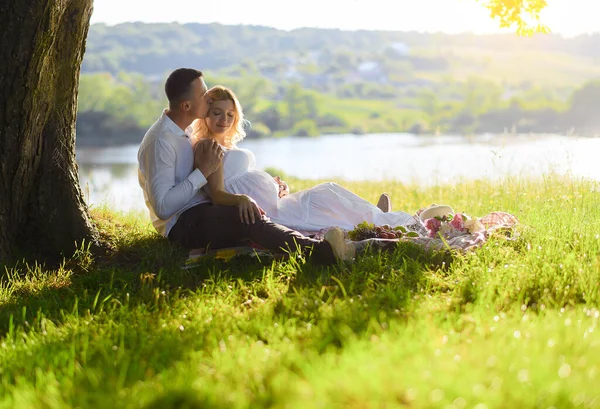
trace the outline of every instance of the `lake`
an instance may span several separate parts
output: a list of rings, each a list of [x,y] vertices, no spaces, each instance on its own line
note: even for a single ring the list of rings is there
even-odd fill
[[[292,137],[241,141],[240,146],[252,150],[255,154],[258,168],[274,167],[290,175],[305,179],[366,180],[390,180],[427,185],[482,178],[496,179],[511,175],[534,177],[551,171],[570,174],[574,176],[600,180],[600,167],[597,156],[600,151],[600,138],[589,138],[554,135],[482,135],[471,137],[445,135],[439,136],[420,136],[409,134],[370,134],[366,135],[333,135],[310,138]],[[105,148],[77,148],[77,159],[82,187],[88,204],[106,203],[116,210],[129,211],[145,210],[143,195],[137,181],[137,145]]]

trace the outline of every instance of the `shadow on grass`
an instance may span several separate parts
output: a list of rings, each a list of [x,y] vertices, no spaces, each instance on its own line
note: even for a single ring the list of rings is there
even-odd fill
[[[423,272],[446,267],[452,260],[448,254],[427,252],[408,242],[392,251],[367,251],[360,255],[355,263],[325,267],[314,265],[308,260],[292,257],[288,262],[276,263],[269,259],[259,259],[247,256],[236,257],[228,262],[214,259],[207,259],[191,269],[183,269],[187,253],[156,234],[152,234],[119,244],[117,248],[94,261],[84,250],[55,270],[45,270],[43,266],[20,264],[4,273],[0,290],[4,302],[0,301],[0,336],[5,334],[11,326],[26,325],[41,314],[47,319],[59,321],[65,312],[93,313],[106,298],[128,298],[130,305],[153,302],[157,291],[172,291],[176,290],[194,292],[209,278],[228,281],[237,279],[247,283],[264,280],[266,270],[273,270],[289,282],[290,292],[300,294],[317,290],[322,297],[360,297],[385,289],[386,297],[392,297],[394,309],[398,309],[396,294],[417,291]],[[258,292],[256,296],[269,297],[266,292]],[[379,302],[385,307],[385,297]]]
[[[120,335],[110,335],[106,341],[114,345],[95,346],[96,352],[74,357],[65,352],[70,341],[77,353],[83,353],[77,346],[81,338],[92,336],[83,329],[60,342],[40,343],[24,352],[35,358],[14,357],[9,364],[15,367],[6,373],[22,373],[44,365],[45,357],[54,356],[59,360],[72,359],[85,363],[90,372],[77,380],[84,388],[98,382],[108,387],[122,387],[166,370],[189,353],[190,335],[158,327],[158,320],[138,319],[172,307],[179,300],[194,294],[226,294],[228,287],[237,286],[239,290],[226,302],[235,308],[244,309],[243,302],[250,296],[269,300],[267,313],[237,324],[250,338],[269,343],[273,335],[267,330],[275,323],[298,319],[298,311],[303,321],[318,323],[320,332],[304,342],[320,354],[330,348],[342,348],[347,337],[346,329],[360,335],[391,319],[403,319],[414,294],[419,291],[425,273],[449,263],[447,256],[428,253],[413,245],[400,246],[392,252],[366,252],[352,264],[324,267],[315,265],[299,256],[284,262],[241,256],[227,262],[213,259],[204,260],[192,269],[183,269],[187,253],[156,234],[145,231],[136,231],[127,225],[116,228],[110,224],[104,231],[108,251],[94,258],[84,247],[57,269],[47,269],[42,266],[22,263],[0,275],[0,337],[13,339],[20,329],[40,329],[41,321],[48,320],[59,326],[69,320],[108,319],[130,314],[134,322]],[[217,403],[174,390],[164,395],[148,407],[220,407]],[[112,347],[124,341],[130,354],[119,379],[101,379],[112,374],[93,374],[115,359]],[[202,330],[207,349],[214,330],[208,326]],[[321,307],[325,304],[334,305],[344,301],[343,308],[332,308],[328,313]],[[142,339],[139,334],[154,334],[152,339]],[[142,316],[133,310],[141,306]],[[286,290],[278,292],[282,282]],[[159,353],[169,351],[162,359]],[[137,332],[137,326],[146,327]]]
[[[273,340],[272,323],[284,323],[299,319],[314,323],[318,330],[302,341],[304,346],[320,354],[331,349],[343,348],[348,339],[348,329],[355,334],[375,333],[393,319],[407,319],[413,297],[418,291],[427,272],[447,265],[451,261],[446,255],[429,253],[412,244],[397,247],[393,252],[366,252],[351,264],[320,267],[299,256],[283,262],[240,256],[228,262],[206,258],[193,269],[182,269],[187,253],[156,234],[143,234],[128,240],[116,240],[110,252],[94,259],[84,249],[55,270],[46,270],[40,266],[19,265],[5,274],[0,291],[0,338],[15,339],[19,329],[36,329],[39,335],[42,320],[48,320],[59,326],[74,320],[109,319],[114,322],[102,328],[113,331],[104,335],[100,344],[82,325],[59,341],[39,342],[9,359],[4,368],[5,374],[34,373],[35,368],[48,366],[47,357],[54,357],[52,365],[58,368],[69,367],[71,362],[81,362],[87,370],[75,378],[75,389],[103,391],[107,394],[169,370],[193,351],[190,345],[210,351],[214,338],[223,328],[202,324],[196,333],[161,326],[160,320],[142,318],[173,307],[178,300],[199,293],[225,294],[229,285],[243,287],[254,296],[268,300],[268,309],[234,324],[252,340],[259,340],[268,345]],[[174,389],[166,391],[146,408],[224,408],[209,393],[205,396]],[[235,308],[244,309],[243,301],[249,294],[239,290],[226,302]],[[99,402],[82,402],[73,394],[73,402],[90,407]],[[285,293],[272,289],[283,282]],[[120,345],[124,345],[127,353],[121,356]],[[86,394],[80,399],[94,399]],[[10,384],[18,380],[5,378]],[[334,308],[321,308],[326,304]],[[134,311],[139,306],[142,312]]]
[[[263,277],[264,265],[258,260],[246,257],[226,263],[220,260],[208,260],[196,268],[187,270],[183,268],[187,252],[158,235],[152,233],[114,244],[110,250],[94,259],[89,251],[82,249],[56,269],[48,269],[43,265],[20,262],[0,273],[0,337],[16,326],[27,326],[42,316],[53,321],[60,321],[64,314],[77,311],[79,315],[94,312],[107,298],[128,299],[131,306],[153,303],[158,291],[173,292],[195,292],[207,278],[218,275],[252,281]]]
[[[138,325],[132,327],[124,323],[115,323],[112,328],[104,328],[104,335],[100,341],[97,334],[87,332],[83,329],[49,340],[34,342],[30,339],[28,349],[16,348],[9,359],[3,359],[3,385],[18,383],[24,374],[35,374],[39,368],[47,368],[49,364],[58,371],[75,366],[79,368],[79,374],[73,378],[72,395],[76,407],[105,407],[105,401],[100,397],[111,395],[114,391],[130,385],[141,379],[151,377],[169,368],[186,357],[190,352],[190,343],[199,337],[209,338],[206,333],[199,334],[183,333],[171,327],[164,327],[157,321],[149,320],[143,324],[143,331],[136,331]],[[78,390],[92,390],[96,393],[79,395]],[[93,399],[94,397],[101,398],[98,402],[81,401],[83,399]]]
[[[171,390],[163,394],[163,395],[144,407],[146,409],[207,409],[228,408],[227,404],[217,401],[217,399],[208,397],[199,397],[197,392],[186,390],[178,389],[176,390]]]

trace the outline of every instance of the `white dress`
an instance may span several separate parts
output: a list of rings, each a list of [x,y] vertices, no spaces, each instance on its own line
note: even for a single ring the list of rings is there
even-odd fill
[[[227,192],[234,194],[245,194],[254,199],[272,221],[292,229],[307,232],[316,232],[328,227],[337,226],[343,229],[352,230],[358,224],[364,221],[377,225],[404,226],[415,221],[410,214],[402,212],[393,212],[385,213],[376,206],[365,200],[339,185],[331,182],[317,185],[312,188],[287,195],[282,198],[278,198],[279,186],[271,175],[264,171],[255,168],[255,156],[251,151],[244,149],[233,149],[225,152],[222,165],[224,173],[224,187]]]

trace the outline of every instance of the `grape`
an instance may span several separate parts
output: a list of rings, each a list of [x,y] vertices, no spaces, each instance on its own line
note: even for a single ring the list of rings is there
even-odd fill
[[[364,222],[354,227],[354,230],[350,231],[349,235],[352,240],[357,241],[374,238],[389,239],[393,239],[402,238],[405,234],[400,230],[395,230],[391,225],[376,226],[368,224]]]

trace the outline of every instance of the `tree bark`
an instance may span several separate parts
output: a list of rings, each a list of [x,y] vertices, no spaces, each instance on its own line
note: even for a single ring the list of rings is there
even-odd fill
[[[31,255],[55,258],[73,251],[76,243],[81,244],[83,240],[97,241],[97,234],[88,214],[79,184],[75,153],[75,125],[79,76],[92,9],[92,0],[7,0],[0,3],[0,70],[0,187],[0,264],[18,255]]]

